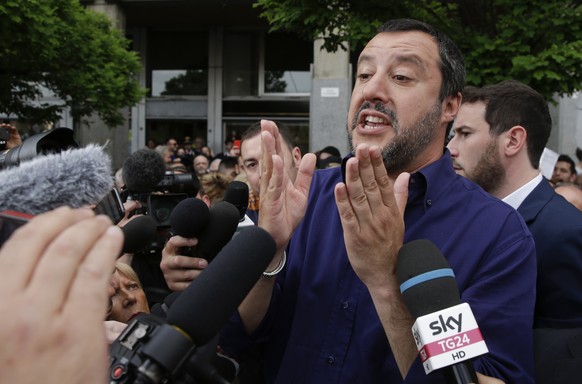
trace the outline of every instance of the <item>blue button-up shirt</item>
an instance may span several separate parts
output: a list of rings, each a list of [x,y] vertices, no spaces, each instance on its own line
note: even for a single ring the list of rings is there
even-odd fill
[[[278,277],[269,312],[252,337],[265,343],[265,376],[268,383],[439,383],[445,382],[440,371],[426,376],[418,357],[406,378],[402,379],[368,290],[355,274],[348,260],[333,191],[335,185],[342,180],[341,169],[337,167],[316,172],[312,182],[309,202],[305,218],[294,234],[289,247],[287,265]],[[466,179],[456,175],[452,168],[449,152],[445,151],[444,157],[411,176],[408,201],[405,213],[405,242],[417,239],[429,239],[441,250],[454,270],[462,301],[470,304],[490,353],[473,361],[477,371],[513,383],[533,383],[532,321],[535,297],[536,264],[534,243],[526,226],[517,212]],[[222,347],[245,344],[239,317],[235,316],[225,329]],[[239,332],[235,338],[235,326]]]

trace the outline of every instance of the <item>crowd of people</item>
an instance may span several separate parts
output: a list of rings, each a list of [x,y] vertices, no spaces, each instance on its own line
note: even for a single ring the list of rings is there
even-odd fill
[[[304,155],[283,123],[263,120],[253,124],[237,139],[226,141],[224,152],[215,156],[202,138],[169,139],[161,146],[149,141],[147,146],[161,155],[167,172],[192,173],[200,181],[196,196],[210,207],[221,201],[230,182],[241,179],[249,188],[248,217],[271,235],[278,249],[268,267],[220,333],[220,351],[239,363],[238,383],[443,383],[449,378],[446,369],[426,374],[411,329],[415,319],[403,299],[397,273],[398,254],[404,244],[420,239],[430,240],[444,254],[453,271],[461,302],[469,304],[490,352],[471,360],[479,383],[532,383],[575,382],[582,337],[582,215],[579,165],[566,155],[559,156],[551,181],[543,177],[538,166],[552,127],[547,101],[531,87],[512,79],[478,88],[465,85],[464,57],[450,38],[426,23],[413,20],[393,20],[384,24],[361,52],[346,124],[351,152],[344,157],[333,145]],[[138,313],[149,313],[151,305],[172,292],[185,290],[209,266],[205,259],[184,255],[184,248],[196,246],[197,238],[170,236],[152,262],[137,266],[129,254],[118,259],[123,240],[118,227],[90,210],[61,208],[38,216],[16,231],[0,250],[0,305],[7,309],[1,330],[0,382],[106,382],[108,345]],[[137,203],[126,204],[126,222]],[[144,269],[155,269],[155,280],[143,273]],[[35,364],[28,364],[17,356],[29,356]],[[116,185],[123,190],[123,180],[116,176]]]

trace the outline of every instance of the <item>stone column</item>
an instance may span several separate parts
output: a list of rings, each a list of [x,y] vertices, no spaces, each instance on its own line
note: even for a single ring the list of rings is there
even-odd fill
[[[337,147],[343,156],[348,153],[348,143],[346,129],[347,116],[352,87],[349,58],[349,51],[344,51],[340,48],[334,54],[321,49],[323,39],[319,39],[314,42],[314,61],[312,71],[312,86],[310,102],[310,151],[314,152],[330,145]]]
[[[130,135],[129,119],[130,115],[129,108],[124,108],[122,111],[126,119],[122,125],[115,127],[109,127],[101,120],[97,114],[84,118],[76,129],[75,135],[79,145],[83,146],[91,143],[108,144],[106,149],[112,158],[112,165],[113,171],[121,167],[125,158],[129,155]],[[93,4],[88,4],[86,8],[103,13],[111,19],[114,27],[125,30],[125,17],[123,11],[119,5],[108,2],[104,0],[95,0]]]

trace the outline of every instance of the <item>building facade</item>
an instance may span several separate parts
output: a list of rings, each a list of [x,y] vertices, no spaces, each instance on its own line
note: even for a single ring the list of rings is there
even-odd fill
[[[119,167],[128,154],[145,146],[150,138],[161,144],[169,137],[178,139],[202,137],[215,152],[222,152],[225,139],[238,137],[252,123],[262,118],[279,120],[289,126],[303,152],[314,152],[328,145],[335,145],[343,155],[349,150],[345,128],[353,77],[352,70],[356,56],[347,52],[328,53],[320,49],[320,43],[301,40],[292,34],[280,32],[269,33],[267,21],[260,17],[260,9],[253,7],[254,0],[82,0],[81,3],[94,10],[107,14],[132,42],[132,49],[139,53],[143,68],[138,81],[149,91],[140,103],[128,109],[126,125],[110,129],[95,117],[88,118],[88,123],[78,128],[77,135],[81,144],[108,141],[115,168]],[[559,99],[557,105],[550,105],[554,127],[547,146],[555,152],[568,154],[575,159],[576,146],[582,148],[582,93]],[[70,121],[70,117],[64,116],[62,121]]]
[[[113,132],[95,118],[89,120],[89,126],[81,127],[80,141],[101,141],[114,136],[115,145],[114,162],[117,166],[128,153],[144,147],[149,139],[162,144],[169,136],[181,140],[200,137],[216,152],[222,152],[225,139],[238,138],[249,125],[263,118],[280,121],[289,127],[299,145],[304,152],[317,150],[329,145],[337,146],[343,154],[347,152],[345,125],[351,90],[350,57],[348,52],[328,53],[319,49],[318,43],[302,40],[290,33],[278,32],[270,33],[266,21],[259,16],[260,10],[253,7],[254,0],[195,0],[187,1],[165,0],[122,0],[114,1],[97,0],[81,2],[88,7],[107,14],[132,42],[132,49],[138,53],[142,61],[142,70],[139,81],[149,91],[144,99],[128,111],[127,127],[119,127]]]

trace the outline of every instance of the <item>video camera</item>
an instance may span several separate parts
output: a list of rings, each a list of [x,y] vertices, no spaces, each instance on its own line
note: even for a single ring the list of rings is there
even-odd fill
[[[144,313],[135,317],[115,341],[111,345],[109,351],[110,358],[109,377],[109,383],[188,384],[230,384],[236,375],[236,369],[234,363],[229,359],[216,354],[216,344],[212,342],[202,348],[197,349],[193,342],[182,332],[163,321],[160,317]]]
[[[78,145],[73,138],[73,130],[68,128],[60,127],[62,128],[55,128],[51,130],[34,135],[25,140],[21,145],[4,151],[0,153],[0,168],[5,168],[13,166],[17,166],[23,161],[32,159],[39,155],[51,153],[57,153],[70,148],[78,148]]]
[[[194,173],[178,174],[167,171],[162,180],[156,185],[152,187],[150,192],[142,193],[135,193],[129,194],[126,190],[121,194],[124,201],[128,199],[139,201],[142,205],[140,209],[135,211],[135,214],[146,214],[152,217],[156,222],[159,229],[170,228],[170,216],[172,211],[179,202],[189,197],[195,197],[199,190],[200,185],[197,177]]]

